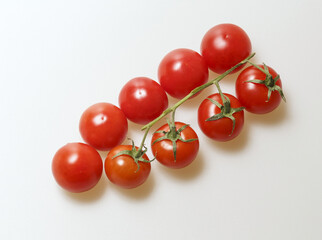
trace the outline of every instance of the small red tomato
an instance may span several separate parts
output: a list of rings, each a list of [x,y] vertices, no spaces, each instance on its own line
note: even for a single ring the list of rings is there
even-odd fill
[[[168,99],[166,94],[162,87],[158,83],[151,79],[144,77],[138,77],[131,80],[125,84],[121,91],[119,95],[119,103],[120,107],[128,119],[136,123],[141,124],[145,124],[151,121],[156,118],[167,108],[168,104]]]
[[[243,29],[233,24],[220,24],[210,29],[204,36],[202,40],[201,47],[201,54],[204,58],[207,63],[208,67],[213,71],[219,74],[223,73],[250,55],[252,50],[251,43],[250,39]],[[243,65],[234,70],[233,73],[239,71],[243,66]]]
[[[272,111],[280,105],[281,99],[281,95],[278,90],[272,91],[268,101],[268,96],[269,88],[264,83],[266,78],[266,82],[271,81],[272,83],[272,87],[276,88],[277,85],[281,90],[282,86],[281,80],[276,72],[271,68],[267,66],[269,72],[269,76],[270,80],[268,79],[266,74],[254,66],[250,66],[243,70],[239,75],[236,81],[236,93],[237,97],[241,103],[246,109],[247,111],[258,114],[262,114],[267,113]],[[262,80],[263,84],[259,83],[249,82],[248,81],[252,80]],[[263,64],[258,66],[264,70]],[[273,84],[274,79],[278,80]]]
[[[244,111],[239,111],[232,114],[232,116],[235,120],[235,127],[233,126],[233,122],[231,118],[225,117],[221,118],[217,120],[207,121],[207,120],[215,115],[219,114],[223,111],[211,101],[208,99],[212,99],[222,105],[224,105],[219,93],[215,93],[207,97],[200,105],[198,111],[198,123],[200,128],[206,136],[212,139],[219,141],[227,141],[231,140],[237,136],[238,136],[242,129],[244,124]],[[230,102],[230,107],[234,109],[238,109],[242,107],[238,99],[233,96],[229,94],[224,93],[225,96],[229,98]]]
[[[128,128],[127,120],[123,112],[117,107],[112,104],[108,103],[98,103],[91,106],[85,110],[81,117],[79,125],[79,129],[82,137],[86,143],[99,150],[108,150],[122,143],[126,136]]]
[[[162,131],[169,132],[170,129],[168,123],[162,126],[154,133],[151,141],[152,149],[153,154],[158,161],[162,164],[168,167],[176,169],[182,168],[188,166],[196,157],[198,153],[199,147],[199,142],[198,137],[194,130],[189,126],[181,122],[176,122],[175,125],[177,131],[181,131],[178,133],[182,140],[179,139],[175,141],[176,147],[176,158],[174,158],[174,154],[173,143],[171,140],[167,139],[155,142],[156,140],[165,136],[166,134]],[[182,131],[178,130],[184,126],[186,126]],[[185,141],[194,139],[193,141],[185,142]]]
[[[63,188],[68,191],[77,193],[86,191],[92,188],[97,184],[101,177],[102,173],[103,165],[102,160],[98,152],[92,147],[86,144],[80,143],[69,143],[58,150],[55,155],[52,162],[52,171],[55,179],[59,185]]]
[[[208,80],[208,68],[206,63],[200,54],[192,50],[188,49],[176,49],[167,54],[162,60],[159,66],[158,71],[158,75],[159,81],[164,90],[173,97],[180,99],[184,97],[192,91],[195,88],[207,82]]]
[[[108,154],[106,158],[104,168],[105,166],[105,171],[106,175],[111,182],[123,188],[131,189],[139,186],[145,182],[149,175],[151,168],[150,162],[138,161],[138,164],[135,161],[131,156],[124,154],[119,156],[113,157],[122,151],[126,150],[131,151],[133,146],[129,145],[120,145],[113,148]],[[145,161],[150,161],[145,153],[142,157]],[[138,167],[139,163],[139,169]]]

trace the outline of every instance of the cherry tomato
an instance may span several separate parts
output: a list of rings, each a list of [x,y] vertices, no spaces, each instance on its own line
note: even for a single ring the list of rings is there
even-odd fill
[[[172,140],[166,139],[153,143],[154,141],[166,135],[163,133],[159,133],[158,131],[164,131],[168,132],[170,130],[168,124],[164,124],[166,125],[161,126],[157,131],[153,136],[151,141],[152,149],[153,154],[160,163],[168,167],[176,169],[182,168],[188,166],[196,157],[198,153],[199,147],[199,142],[198,137],[194,130],[188,125],[184,130],[180,132],[180,137],[184,140],[196,139],[190,142],[185,142],[180,140],[176,140],[176,159],[174,158],[173,145]],[[182,127],[187,125],[181,122],[176,122],[175,125],[177,131]]]
[[[208,67],[213,71],[219,74],[223,73],[247,57],[251,54],[251,49],[252,49],[250,40],[244,30],[237,26],[232,24],[220,24],[210,29],[204,36],[202,40],[201,47],[201,54],[204,58],[207,63]],[[233,71],[236,72],[240,70],[243,66],[243,65]]]
[[[239,75],[236,81],[236,93],[237,97],[241,103],[245,107],[247,111],[258,114],[262,114],[267,113],[272,111],[280,105],[281,99],[281,94],[277,91],[272,91],[268,102],[268,88],[263,84],[256,83],[250,82],[245,82],[247,81],[256,79],[265,81],[266,75],[261,71],[254,66],[250,66],[243,70]],[[274,80],[278,75],[272,68],[268,67],[269,72]],[[280,79],[278,79],[275,84],[281,88],[282,88],[282,84]],[[258,66],[264,69],[263,64]]]
[[[206,63],[200,54],[192,50],[188,49],[176,49],[167,54],[162,60],[159,66],[158,71],[158,75],[159,81],[164,90],[173,97],[180,99],[186,96],[192,90],[208,81],[208,68]]]
[[[121,91],[119,95],[119,103],[120,107],[128,119],[136,123],[141,124],[145,124],[151,121],[156,118],[167,108],[168,104],[168,99],[166,94],[162,87],[156,82],[151,79],[144,77],[139,77],[131,80],[125,84]]]
[[[233,114],[235,121],[235,127],[233,130],[233,121],[229,118],[225,117],[217,120],[209,121],[205,121],[215,115],[220,113],[221,109],[209,100],[208,98],[212,99],[223,105],[223,102],[218,92],[207,97],[200,105],[198,111],[198,123],[200,128],[206,136],[212,139],[219,141],[228,141],[238,136],[242,129],[244,124],[244,111],[240,111]],[[229,98],[231,107],[236,109],[242,107],[238,99],[231,95],[225,93],[224,95]]]
[[[52,171],[55,179],[59,185],[63,188],[68,191],[77,193],[86,191],[92,188],[97,184],[100,179],[102,174],[103,166],[102,160],[98,152],[92,147],[86,144],[80,143],[69,143],[58,150],[55,155],[52,162]]]
[[[85,110],[81,117],[79,125],[79,129],[82,137],[86,143],[99,150],[108,150],[122,143],[126,136],[128,128],[127,120],[123,112],[117,107],[112,104],[108,103],[98,103],[91,106]]]
[[[151,165],[149,162],[145,162],[139,161],[139,169],[137,164],[131,156],[125,154],[115,157],[114,156],[122,151],[127,150],[131,150],[133,146],[129,145],[120,145],[113,148],[108,154],[105,161],[105,171],[106,175],[111,182],[123,188],[127,188],[128,189],[137,187],[145,182],[149,175],[151,169]],[[145,153],[142,158],[148,161],[150,161]]]

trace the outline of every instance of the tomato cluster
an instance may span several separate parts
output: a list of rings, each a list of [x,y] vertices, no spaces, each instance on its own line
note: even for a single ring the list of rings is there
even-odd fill
[[[158,70],[158,77],[159,83],[147,77],[136,77],[126,83],[119,93],[119,107],[109,103],[97,103],[85,110],[80,119],[79,126],[80,133],[85,143],[71,143],[64,146],[57,151],[52,162],[52,170],[54,177],[59,185],[66,190],[72,192],[84,192],[95,186],[101,177],[104,168],[107,178],[113,183],[124,188],[136,188],[145,182],[151,172],[151,162],[154,158],[163,165],[167,167],[176,169],[185,167],[192,163],[199,151],[199,139],[195,131],[187,124],[175,120],[175,111],[181,104],[197,95],[205,88],[213,84],[217,87],[218,93],[212,94],[203,100],[198,109],[198,124],[202,132],[208,137],[217,141],[228,141],[238,136],[244,126],[244,110],[258,114],[264,114],[272,111],[280,104],[281,99],[285,100],[279,75],[272,68],[265,65],[257,65],[250,62],[252,49],[250,39],[243,29],[233,24],[220,24],[210,29],[204,36],[201,42],[201,54],[193,50],[182,48],[171,51],[161,60]],[[128,120],[138,124],[147,124],[141,128],[146,131],[139,147],[132,141],[132,145],[122,145],[128,130]],[[236,79],[236,97],[230,94],[222,92],[219,83],[226,75],[239,71],[247,62],[251,65],[242,71]],[[154,132],[151,141],[151,149],[154,157],[151,161],[146,153],[145,140],[151,127],[169,113],[173,113],[167,123]],[[208,68],[220,75],[215,79],[208,81]],[[176,104],[168,108],[168,99],[167,94],[179,100]],[[103,162],[97,150],[109,151],[103,166]]]

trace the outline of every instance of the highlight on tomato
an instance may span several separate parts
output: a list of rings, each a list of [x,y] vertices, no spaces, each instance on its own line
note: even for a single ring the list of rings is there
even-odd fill
[[[108,154],[105,160],[104,166],[106,175],[111,182],[123,188],[129,189],[138,187],[144,183],[147,179],[150,173],[151,169],[151,162],[146,154],[146,149],[142,150],[135,146],[132,141],[132,145],[119,145],[113,148]]]
[[[265,64],[259,65],[252,64],[241,72],[238,77],[235,84],[236,92],[237,97],[246,110],[252,113],[259,114],[263,114],[268,113],[272,111],[278,107],[282,99],[286,102],[282,89],[282,83],[280,77],[275,70]]]
[[[226,93],[223,93],[224,99],[218,92],[207,97],[200,105],[198,109],[198,123],[200,128],[205,135],[213,140],[225,142],[233,139],[239,135],[243,127],[244,123],[244,108],[236,97]]]
[[[158,161],[165,166],[176,169],[183,168],[191,164],[196,157],[198,153],[199,147],[199,142],[198,137],[195,131],[188,125],[184,123],[180,122],[175,122],[175,124],[169,123],[162,126],[154,133],[151,142],[151,146],[152,152],[156,159]]]
[[[93,147],[99,150],[109,150],[114,147],[122,143],[126,136],[128,129],[128,125],[127,120],[123,112],[116,106],[112,104],[108,103],[98,103],[91,106],[84,111],[80,119],[79,126],[80,133],[84,141]]]
[[[184,97],[191,92],[191,90],[207,82],[208,80],[208,67],[205,61],[202,56],[198,53],[190,49],[180,48],[181,49],[176,49],[170,52],[164,57],[159,65],[158,70],[158,77],[160,84],[165,91],[170,95],[175,98],[180,99]]]
[[[127,118],[133,122],[140,124],[145,124],[151,121],[159,116],[168,106],[168,99],[166,94],[163,88],[155,81],[149,78],[143,77],[138,77],[131,80],[125,84],[119,94],[119,105],[122,110]]]
[[[221,74],[228,70],[251,54],[252,49],[251,42],[248,36],[244,30],[238,26],[233,24],[226,23],[217,25],[210,29],[204,36],[201,43],[201,54],[205,60],[209,68],[216,73]],[[243,65],[234,70],[232,73],[239,71],[243,66]]]
[[[97,184],[100,179],[102,174],[103,166],[102,160],[98,152],[92,147],[86,144],[82,143],[69,143],[64,146],[57,151],[53,158],[52,163],[52,172],[55,179],[58,184],[64,189],[70,192],[77,193],[87,191],[91,189]]]

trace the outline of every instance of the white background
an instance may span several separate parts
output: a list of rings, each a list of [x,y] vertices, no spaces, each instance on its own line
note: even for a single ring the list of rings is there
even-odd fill
[[[0,4],[0,148],[0,239],[187,239],[250,240],[322,240],[322,217],[321,104],[322,4],[319,0],[221,1],[147,1],[69,1],[63,0],[51,1],[35,0],[25,1],[3,0]],[[81,113],[89,106],[97,102],[110,102],[117,105],[118,92],[127,81],[138,76],[146,76],[156,80],[158,63],[166,53],[176,48],[184,47],[199,51],[200,42],[206,31],[215,25],[224,22],[236,23],[247,32],[252,41],[253,51],[257,53],[254,62],[260,63],[264,61],[280,73],[287,101],[273,113],[261,116],[246,114],[246,123],[242,133],[237,139],[227,143],[216,143],[206,139],[198,128],[196,120],[196,110],[202,99],[216,90],[212,87],[179,109],[176,118],[189,123],[199,134],[201,145],[199,156],[192,165],[182,170],[169,170],[155,162],[149,179],[143,186],[133,190],[123,190],[111,185],[103,173],[101,181],[93,190],[82,194],[70,194],[60,189],[52,177],[51,162],[55,151],[68,142],[82,141],[78,129],[78,123]],[[221,82],[224,91],[233,93],[236,74]],[[142,136],[138,125],[131,123],[128,136],[139,142]],[[170,105],[176,101],[171,98]]]

